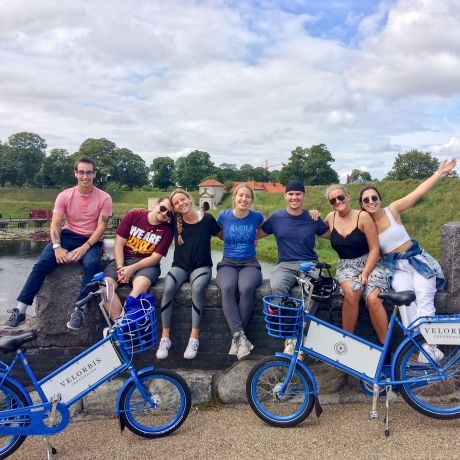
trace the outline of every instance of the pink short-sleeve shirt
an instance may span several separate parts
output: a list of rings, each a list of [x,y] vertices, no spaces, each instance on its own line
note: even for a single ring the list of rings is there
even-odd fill
[[[77,186],[67,189],[60,193],[56,199],[53,212],[65,217],[66,223],[64,227],[78,234],[85,236],[91,236],[95,230],[100,216],[109,217],[112,215],[112,200],[109,194],[95,187],[90,194],[84,195],[80,193]]]

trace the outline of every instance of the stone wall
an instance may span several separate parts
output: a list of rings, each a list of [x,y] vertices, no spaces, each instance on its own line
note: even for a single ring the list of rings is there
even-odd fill
[[[80,352],[101,337],[104,324],[97,305],[91,305],[84,327],[78,332],[68,330],[65,325],[74,307],[75,296],[78,291],[81,274],[81,267],[76,265],[59,267],[48,276],[37,298],[37,315],[17,331],[0,330],[0,334],[6,335],[32,329],[38,332],[38,340],[30,344],[29,360],[39,377],[45,375]],[[188,340],[191,321],[190,285],[186,282],[176,295],[171,339],[173,344],[168,359],[161,362],[161,366],[180,369],[224,370],[231,366],[237,358],[228,356],[231,338],[221,307],[220,293],[213,279],[206,292],[206,299],[200,339],[200,349],[196,359],[189,361],[182,357]],[[460,312],[460,221],[442,226],[442,252],[441,263],[446,274],[447,282],[445,290],[438,293],[436,297],[436,305],[439,313]],[[255,346],[252,356],[255,358],[270,354],[283,348],[281,341],[269,337],[266,333],[263,319],[261,298],[270,293],[268,280],[265,280],[256,293],[254,313],[248,329],[248,337]],[[321,304],[317,316],[340,326],[342,297],[338,293],[330,304]],[[356,333],[372,341],[377,341],[366,310],[362,304]],[[156,360],[153,349],[135,358],[140,364],[146,365]],[[152,290],[159,305],[163,290],[163,279]],[[398,344],[400,337],[396,337],[393,348]],[[125,296],[127,292],[125,287],[121,292]],[[298,296],[298,292],[294,291],[292,296]]]

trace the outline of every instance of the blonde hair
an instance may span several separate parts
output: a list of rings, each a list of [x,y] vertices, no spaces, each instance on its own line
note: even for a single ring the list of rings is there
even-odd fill
[[[235,187],[235,188],[232,194],[232,203],[234,208],[235,206],[235,199],[237,194],[240,189],[245,188],[249,190],[251,195],[252,205],[254,202],[255,196],[254,191],[252,187],[245,183],[242,183]]]
[[[185,243],[184,242],[182,234],[183,230],[183,220],[182,215],[178,212],[174,210],[174,212],[176,217],[176,225],[178,236],[177,240],[179,245],[181,246]],[[178,188],[180,189],[176,189],[171,193],[169,197],[171,201],[173,208],[174,209],[173,198],[176,194],[182,194],[188,197],[192,202],[193,204],[193,199],[191,195],[186,191],[182,189]]]
[[[344,185],[340,184],[335,184],[330,186],[326,189],[325,194],[326,198],[330,197],[329,196],[329,193],[335,190],[342,190],[345,195],[348,196],[349,196],[349,194],[346,187]]]

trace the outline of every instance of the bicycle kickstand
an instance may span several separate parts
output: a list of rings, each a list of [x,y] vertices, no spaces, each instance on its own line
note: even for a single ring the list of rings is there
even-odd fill
[[[387,438],[390,434],[390,427],[389,429],[390,423],[389,408],[390,404],[390,400],[393,395],[392,391],[392,387],[390,385],[386,385],[385,388],[385,409],[386,411],[384,423],[385,431],[385,435]]]
[[[47,460],[51,460],[53,455],[57,454],[57,452],[56,448],[51,445],[49,441],[48,436],[45,436],[43,439],[45,444],[45,448],[47,452]]]
[[[369,418],[370,420],[377,419],[379,418],[379,414],[377,408],[377,404],[380,392],[380,388],[377,384],[373,384],[373,391],[372,408],[369,414]]]

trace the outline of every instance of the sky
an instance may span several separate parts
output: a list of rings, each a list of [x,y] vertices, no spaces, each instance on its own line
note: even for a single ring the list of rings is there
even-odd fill
[[[75,153],[86,138],[105,138],[142,156],[148,165],[159,155],[176,159],[196,149],[207,151],[214,163],[248,164],[280,169],[295,148],[324,143],[336,161],[332,165],[342,179],[355,168],[366,170],[375,178],[382,179],[391,168],[397,154],[413,149],[428,151],[441,160],[460,156],[460,2],[456,0],[162,0],[0,0],[0,142],[7,142],[9,136],[23,130],[38,134],[47,141],[48,149],[63,148]]]

